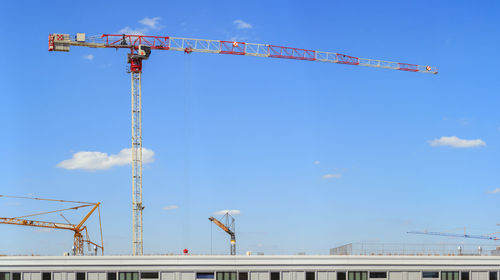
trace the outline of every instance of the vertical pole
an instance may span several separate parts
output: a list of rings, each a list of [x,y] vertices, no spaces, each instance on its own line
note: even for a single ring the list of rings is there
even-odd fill
[[[132,152],[131,150],[132,158],[132,173],[133,195],[133,255],[143,255],[143,222],[142,213],[143,209],[142,202],[142,109],[141,86],[141,71],[135,71],[131,70],[132,88]]]

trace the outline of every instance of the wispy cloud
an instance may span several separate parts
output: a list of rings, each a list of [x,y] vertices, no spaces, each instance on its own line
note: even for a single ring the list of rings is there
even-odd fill
[[[500,188],[497,188],[491,191],[488,191],[489,194],[496,194],[500,193]]]
[[[326,174],[321,177],[324,179],[329,179],[336,178],[340,178],[343,176],[340,174]]]
[[[238,215],[240,214],[240,210],[219,210],[221,211],[217,211],[212,214],[217,215],[226,215],[224,214],[229,213],[231,215]]]
[[[130,26],[126,26],[118,31],[119,34],[134,35],[145,35],[143,34],[149,30],[146,28],[138,28],[134,29],[129,27]]]
[[[122,149],[118,154],[109,154],[101,152],[84,151],[78,152],[74,154],[71,159],[64,160],[57,164],[57,167],[66,169],[71,170],[75,170],[79,169],[88,171],[103,170],[109,169],[115,166],[120,166],[127,165],[131,163],[131,148],[126,149]],[[143,163],[149,163],[154,161],[154,153],[151,149],[143,148]]]
[[[146,17],[142,19],[137,22],[142,25],[142,27],[134,28],[129,27],[131,26],[127,26],[123,28],[118,31],[119,34],[136,35],[143,35],[149,31],[150,29],[155,30],[159,30],[164,27],[160,24],[160,17],[156,17],[148,18],[150,17]]]
[[[313,162],[314,165],[318,165],[321,163],[319,162],[321,161],[317,160]]]
[[[176,205],[168,205],[170,206],[166,206],[161,209],[166,210],[170,210],[177,209],[180,207]]]
[[[429,141],[428,141],[431,146],[448,146],[456,148],[469,148],[482,146],[486,146],[486,144],[483,140],[479,139],[475,139],[469,140],[465,139],[461,139],[455,136],[443,136],[443,137]]]
[[[154,17],[150,18],[148,17],[143,18],[145,19],[139,20],[139,23],[153,29],[160,29],[161,27],[159,24],[159,22],[161,18],[159,17]]]
[[[94,59],[94,55],[90,54],[86,55],[85,54],[84,59],[91,61]]]
[[[251,29],[253,27],[252,24],[246,22],[240,19],[237,19],[233,21],[233,23],[236,27],[238,29]]]

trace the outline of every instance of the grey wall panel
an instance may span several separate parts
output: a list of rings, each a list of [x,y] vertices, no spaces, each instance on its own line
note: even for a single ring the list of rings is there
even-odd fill
[[[281,276],[282,278],[282,280],[293,280],[292,277],[292,273],[288,271],[284,271]]]
[[[161,279],[162,280],[176,280],[176,279],[175,275],[176,276],[174,272],[162,272],[160,277]]]
[[[421,272],[408,272],[408,280],[421,280]]]
[[[317,274],[317,280],[329,280],[328,277],[328,272],[324,271],[318,271]]]
[[[471,275],[471,280],[488,280],[489,277],[488,272],[472,272]]]
[[[250,272],[250,280],[259,280],[259,273],[257,272]]]
[[[403,272],[389,272],[389,280],[403,280]]]
[[[299,272],[295,272],[295,279],[293,280],[305,280],[305,272],[303,271],[297,271]]]
[[[270,280],[270,276],[269,272],[259,272],[259,280]]]
[[[195,280],[196,276],[194,272],[182,272],[181,271],[179,280]]]
[[[71,272],[72,273],[66,273],[66,279],[64,280],[75,280],[75,273]]]

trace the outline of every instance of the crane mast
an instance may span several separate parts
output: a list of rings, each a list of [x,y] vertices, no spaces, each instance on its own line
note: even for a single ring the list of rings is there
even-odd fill
[[[102,48],[129,49],[128,60],[131,75],[132,139],[132,175],[133,199],[132,203],[133,221],[133,255],[143,255],[143,211],[144,207],[142,201],[142,108],[141,76],[142,72],[142,61],[149,58],[151,50],[167,50],[184,52],[188,54],[194,52],[254,56],[258,57],[279,58],[321,62],[326,62],[349,65],[390,69],[403,71],[436,74],[438,70],[435,66],[413,64],[363,58],[332,52],[319,51],[266,44],[260,44],[232,41],[199,39],[159,36],[130,35],[122,34],[106,34],[86,38],[85,33],[78,33],[74,36],[54,33],[49,35],[48,46],[48,51],[58,51],[69,52],[71,46],[77,46],[95,48]],[[233,246],[231,253],[235,253]]]

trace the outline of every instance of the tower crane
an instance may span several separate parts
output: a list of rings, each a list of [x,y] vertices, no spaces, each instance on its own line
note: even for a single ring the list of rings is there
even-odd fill
[[[406,233],[413,234],[417,234],[432,235],[439,236],[456,237],[467,238],[478,239],[489,240],[493,240],[495,241],[500,240],[500,238],[495,236],[489,236],[493,234],[483,235],[478,235],[460,234],[448,233],[438,232],[418,231],[410,231]],[[492,233],[495,234],[497,233]]]
[[[91,248],[91,245],[95,246],[96,252],[99,248],[103,256],[103,246],[102,231],[100,213],[100,203],[83,202],[51,199],[28,197],[24,197],[0,195],[0,197],[12,198],[29,199],[48,201],[80,204],[80,205],[68,208],[36,213],[32,214],[15,217],[0,217],[0,224],[5,224],[56,229],[69,230],[74,232],[73,245],[74,255],[84,255],[84,246],[86,243],[90,252]],[[78,224],[71,224],[61,213],[61,216],[65,219],[67,223],[51,222],[47,221],[29,220],[24,218],[71,210],[75,210],[86,207],[91,207],[91,209]],[[98,212],[101,240],[101,244],[94,243],[90,240],[87,228],[84,224],[95,211],[97,208]]]
[[[133,255],[143,255],[143,225],[142,182],[142,98],[141,85],[142,61],[148,59],[152,50],[162,50],[179,51],[188,54],[195,52],[219,54],[225,54],[301,60],[306,61],[327,62],[341,64],[398,70],[412,72],[437,74],[438,70],[435,66],[413,64],[363,58],[332,52],[328,52],[266,44],[261,44],[231,41],[185,38],[162,36],[153,36],[118,34],[106,34],[86,38],[86,33],[77,33],[74,37],[67,34],[53,33],[48,36],[48,50],[68,52],[71,46],[98,48],[125,49],[129,51],[127,58],[131,75],[132,111],[132,187],[133,199],[132,203],[133,221],[133,236],[132,240],[133,246]]]
[[[220,221],[212,216],[208,218],[209,220],[218,226],[224,231],[230,235],[230,255],[236,255],[236,247],[235,226],[235,220],[227,211],[223,218],[225,220],[225,224],[224,224]]]

